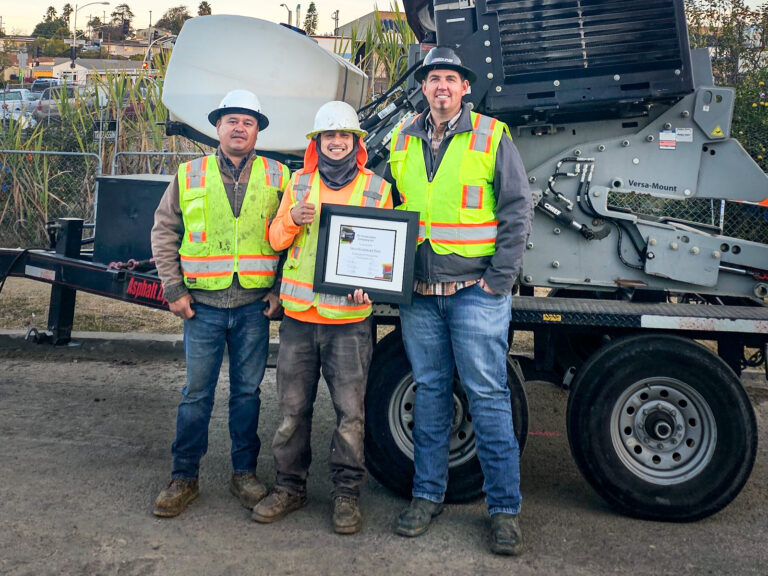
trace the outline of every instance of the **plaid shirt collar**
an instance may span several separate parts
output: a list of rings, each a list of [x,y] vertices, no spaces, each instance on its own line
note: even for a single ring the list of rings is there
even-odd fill
[[[240,161],[239,166],[235,166],[233,162],[229,158],[219,147],[217,150],[217,157],[224,162],[224,166],[228,168],[233,179],[233,181],[238,182],[241,173],[250,158],[255,154],[255,150],[252,150]]]
[[[428,138],[431,143],[433,149],[438,148],[446,137],[452,135],[455,130],[462,112],[463,107],[460,108],[456,115],[439,126],[436,126],[432,117],[431,111],[427,112],[424,120]]]

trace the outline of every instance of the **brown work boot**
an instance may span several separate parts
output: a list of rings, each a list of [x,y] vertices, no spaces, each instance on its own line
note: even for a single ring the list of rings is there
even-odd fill
[[[359,532],[362,526],[362,517],[358,502],[358,498],[354,496],[344,495],[339,495],[334,498],[333,507],[333,515],[332,519],[335,532],[341,534],[353,534]]]
[[[281,519],[291,512],[299,509],[307,504],[307,499],[306,494],[293,494],[279,487],[274,487],[270,493],[253,508],[252,519],[257,522],[262,523],[271,523]]]
[[[499,513],[491,516],[491,551],[496,554],[505,555],[519,555],[522,551],[522,536],[518,521],[518,515],[514,514]]]
[[[197,478],[191,479],[173,478],[166,489],[163,489],[157,498],[153,512],[156,516],[163,517],[174,517],[178,515],[185,509],[187,505],[199,495],[199,486]]]
[[[256,504],[266,496],[267,492],[267,488],[259,479],[255,473],[238,473],[232,475],[229,483],[229,487],[232,494],[236,496],[244,507],[252,510]]]

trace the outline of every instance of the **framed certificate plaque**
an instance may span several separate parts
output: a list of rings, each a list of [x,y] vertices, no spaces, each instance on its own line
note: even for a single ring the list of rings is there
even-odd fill
[[[320,217],[317,257],[315,270],[314,291],[343,295],[349,294],[360,287],[377,303],[411,303],[413,283],[413,271],[418,231],[418,212],[328,204],[323,204]]]

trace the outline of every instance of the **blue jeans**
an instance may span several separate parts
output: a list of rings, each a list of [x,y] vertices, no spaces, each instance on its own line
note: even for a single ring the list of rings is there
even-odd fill
[[[260,385],[265,371],[269,341],[269,321],[263,313],[267,303],[259,300],[247,305],[230,309],[213,307],[198,303],[192,304],[196,314],[192,319],[184,321],[184,341],[186,361],[187,381],[178,410],[176,438],[172,447],[173,463],[172,478],[190,478],[198,477],[200,459],[207,451],[209,422],[214,403],[214,395],[226,346],[229,356],[229,429],[231,441],[231,459],[234,474],[255,471],[261,444],[257,433],[260,407]]]
[[[448,480],[449,443],[453,416],[452,386],[455,364],[469,400],[469,406],[476,438],[478,456],[484,475],[484,487],[489,513],[519,513],[522,499],[520,492],[519,446],[514,433],[506,371],[506,358],[508,350],[508,330],[511,317],[511,296],[490,295],[477,284],[463,289],[450,296],[422,296],[415,293],[411,305],[399,307],[404,342],[416,384],[414,411],[415,474],[412,496],[436,502],[443,502]]]

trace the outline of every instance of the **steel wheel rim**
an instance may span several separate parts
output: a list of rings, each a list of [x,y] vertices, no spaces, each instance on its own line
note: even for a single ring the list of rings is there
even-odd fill
[[[684,482],[700,474],[711,461],[717,442],[717,429],[714,415],[708,403],[694,388],[680,380],[664,377],[654,377],[641,380],[627,388],[615,403],[610,418],[612,444],[619,458],[628,470],[643,480],[658,485],[672,485]]]
[[[388,422],[391,433],[397,447],[412,460],[414,459],[414,445],[412,432],[414,417],[413,410],[416,386],[411,374],[409,374],[398,383],[389,403],[388,416]],[[466,395],[458,382],[454,382],[453,399],[454,413],[449,446],[449,468],[461,465],[473,458],[476,454],[476,444]]]

